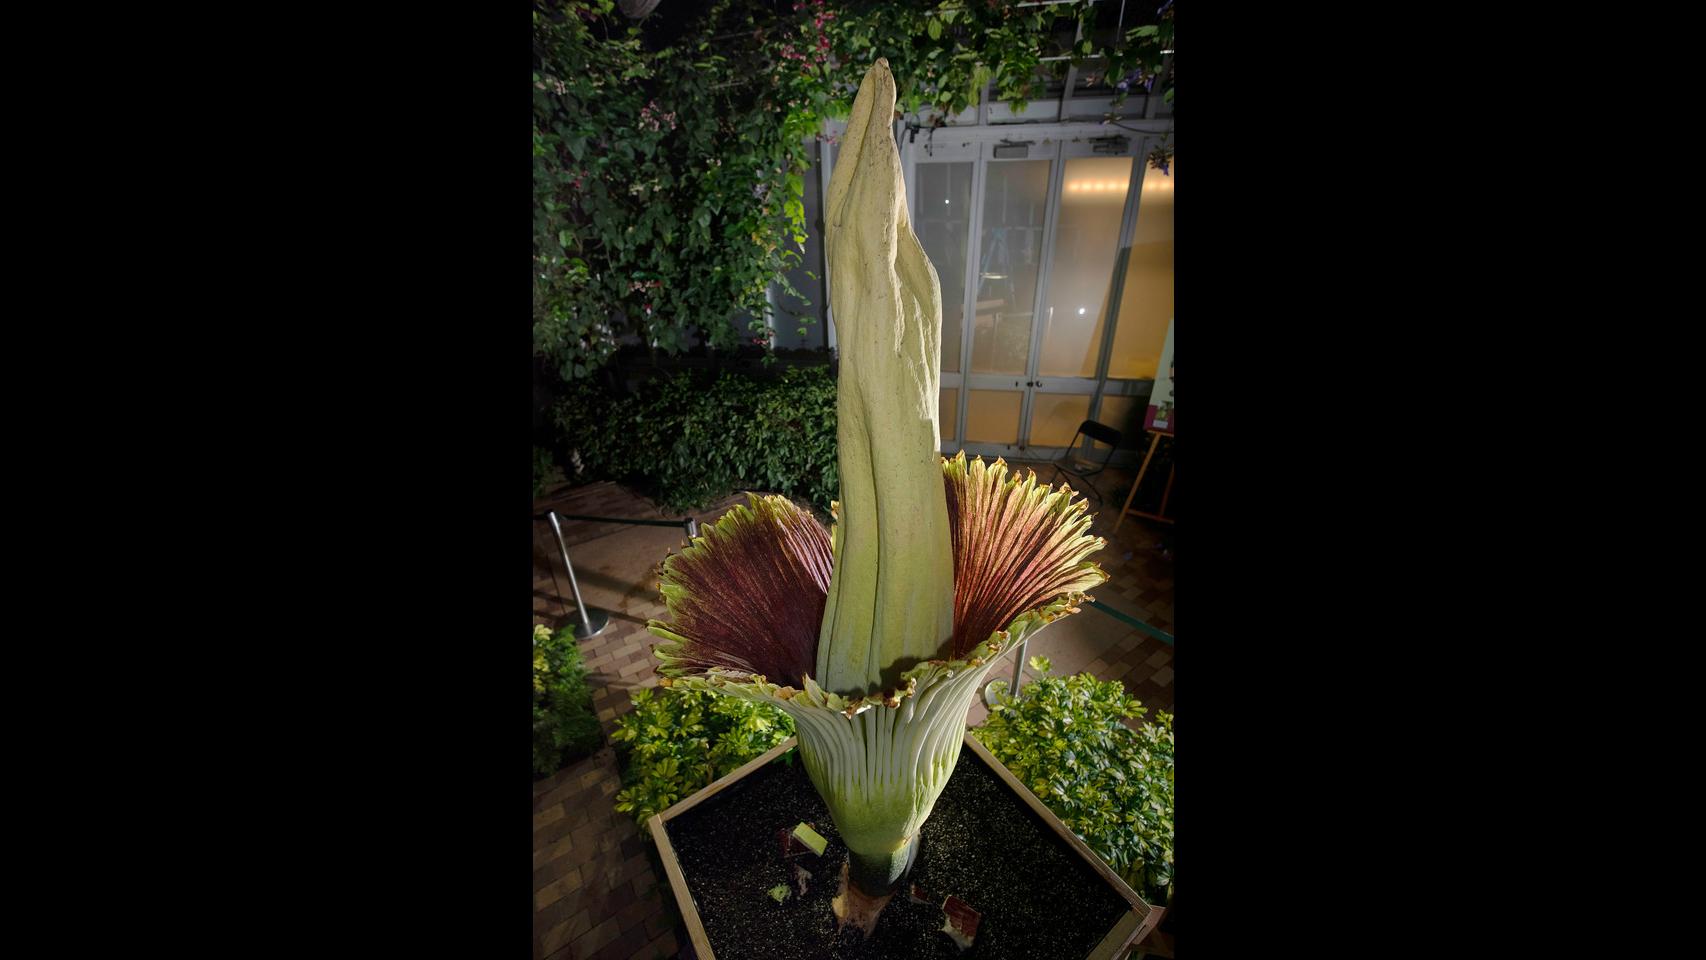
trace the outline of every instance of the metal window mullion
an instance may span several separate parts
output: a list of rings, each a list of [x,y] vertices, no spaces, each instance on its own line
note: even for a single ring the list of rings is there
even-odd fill
[[[1165,54],[1159,71],[1156,75],[1151,88],[1146,94],[1145,113],[1145,119],[1156,119],[1162,100],[1160,88],[1171,66],[1174,54]]]
[[[972,160],[971,209],[968,221],[967,256],[962,288],[963,300],[960,363],[963,387],[960,391],[956,439],[963,446],[966,441],[966,425],[968,419],[973,340],[981,258],[981,237],[987,148],[981,146]]]
[[[1060,105],[1058,111],[1058,119],[1064,123],[1071,116],[1070,105],[1073,89],[1076,79],[1077,70],[1075,62],[1069,62],[1069,66],[1065,76],[1065,85],[1060,100]],[[1074,50],[1075,55],[1078,42],[1082,41],[1083,24],[1080,20],[1075,27]],[[1069,61],[1073,58],[1067,57]]]
[[[1117,246],[1118,251],[1106,310],[1102,341],[1096,375],[1097,386],[1092,402],[1092,420],[1100,415],[1100,404],[1106,389],[1120,306],[1140,204],[1142,186],[1150,137],[1138,139],[1132,159],[1132,169],[1128,181],[1128,191],[1119,240]]]
[[[1056,141],[1055,154],[1051,162],[1049,184],[1045,192],[1045,220],[1042,247],[1039,253],[1039,270],[1033,312],[1030,354],[1026,368],[1029,381],[1037,380],[1040,363],[1040,346],[1045,330],[1043,307],[1047,301],[1052,270],[1065,162],[1063,142]],[[1028,444],[1030,422],[1036,390],[1035,386],[1027,386],[1021,408],[1019,447],[1022,451]]]

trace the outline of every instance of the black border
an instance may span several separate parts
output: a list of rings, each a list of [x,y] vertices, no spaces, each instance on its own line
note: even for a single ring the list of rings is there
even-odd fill
[[[521,644],[531,452],[527,261],[529,8],[524,6],[354,13],[327,25],[226,25],[244,60],[278,65],[263,102],[228,83],[221,112],[259,126],[239,147],[209,143],[235,212],[276,211],[276,228],[202,240],[225,258],[203,285],[233,306],[217,335],[232,388],[207,400],[228,419],[227,443],[250,448],[263,478],[221,476],[222,531],[237,558],[265,554],[273,564],[225,611],[214,687],[233,697],[217,712],[228,756],[208,786],[240,807],[229,863],[259,894],[242,930],[263,922],[306,941],[443,955],[519,955],[531,938],[523,694],[496,645]],[[1473,670],[1446,616],[1452,551],[1428,454],[1451,427],[1440,409],[1440,352],[1461,349],[1462,299],[1444,296],[1451,241],[1429,225],[1448,198],[1439,188],[1440,149],[1419,144],[1412,117],[1445,82],[1398,46],[1403,26],[1290,5],[1187,11],[1192,46],[1181,119],[1190,186],[1180,207],[1178,299],[1206,333],[1186,344],[1191,429],[1186,477],[1196,509],[1179,533],[1186,629],[1181,712],[1189,784],[1179,826],[1188,898],[1204,903],[1185,937],[1202,956],[1253,956],[1278,944],[1346,941],[1390,924],[1425,944],[1440,915],[1441,819],[1462,815],[1460,764],[1441,777],[1439,724],[1449,719],[1450,670]],[[1299,396],[1295,373],[1317,369],[1318,396]]]

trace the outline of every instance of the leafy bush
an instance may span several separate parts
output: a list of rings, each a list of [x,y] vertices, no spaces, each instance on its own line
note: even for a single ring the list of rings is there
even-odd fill
[[[777,380],[727,373],[715,379],[683,373],[653,380],[637,396],[613,398],[589,384],[576,384],[556,407],[555,420],[590,478],[611,478],[635,485],[671,511],[688,511],[744,489],[779,493],[807,501],[826,513],[840,486],[836,455],[836,382],[827,367],[789,368]]]
[[[546,776],[596,750],[601,740],[601,733],[586,680],[587,672],[571,626],[565,626],[554,634],[545,625],[535,625],[533,636],[533,761],[536,778]]]
[[[1173,715],[1161,711],[1137,733],[1121,721],[1147,712],[1118,682],[1100,682],[1087,672],[1069,678],[1045,677],[1026,686],[1017,702],[1007,698],[991,709],[987,722],[972,732],[1073,831],[1149,902],[1164,905],[1172,882],[1174,821]],[[1047,662],[1034,657],[1032,665],[1047,670]]]
[[[561,483],[566,479],[562,471],[557,465],[552,455],[548,450],[535,446],[533,450],[533,497],[538,498],[554,485]]]
[[[696,337],[718,351],[769,338],[762,319],[770,310],[767,290],[800,264],[807,229],[802,188],[812,162],[806,141],[821,132],[824,117],[846,117],[862,76],[878,56],[889,59],[901,108],[915,124],[940,120],[918,112],[928,104],[947,116],[977,104],[983,87],[993,81],[996,99],[1021,105],[1046,91],[1045,62],[1059,81],[1071,62],[1079,65],[1078,81],[1113,96],[1115,111],[1127,93],[1153,89],[1172,101],[1172,2],[1126,13],[1123,33],[1098,29],[1095,0],[1022,7],[1012,2],[922,4],[916,0],[786,3],[746,0],[671,5],[668,11],[633,23],[608,0],[547,0],[533,5],[533,348],[569,380],[585,378],[610,359],[628,335],[673,355],[687,349]],[[753,318],[745,331],[734,322],[743,312]]]
[[[679,688],[640,689],[633,694],[634,711],[619,718],[613,737],[623,758],[623,789],[616,794],[616,810],[631,815],[644,831],[649,818],[784,741],[795,732],[792,720],[776,708],[731,696]]]

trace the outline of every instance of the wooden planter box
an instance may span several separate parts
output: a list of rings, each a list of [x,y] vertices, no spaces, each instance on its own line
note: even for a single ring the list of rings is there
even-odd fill
[[[1069,850],[1066,859],[1080,859],[1128,906],[1087,954],[1085,960],[1117,960],[1155,927],[1164,910],[1149,906],[969,733],[965,735],[960,764],[967,763],[967,753],[987,768],[1012,795],[1014,803],[1033,814]],[[717,957],[669,834],[669,823],[760,770],[796,746],[796,738],[790,738],[778,746],[650,819],[649,827],[698,960],[713,960]],[[728,852],[735,857],[768,857],[779,862],[779,851],[766,846],[762,849],[736,849]],[[725,960],[732,960],[742,951],[725,943]],[[1024,857],[1026,850],[1003,851],[1002,856]],[[838,850],[845,855],[837,840],[824,859],[828,860]],[[835,878],[813,878],[812,884],[828,882],[833,889]],[[942,894],[959,894],[953,890],[930,891],[938,901]],[[930,825],[927,821],[924,837],[927,849],[931,841]],[[982,953],[974,943],[967,957]],[[817,823],[819,831],[834,824]],[[988,929],[991,918],[986,915],[983,928]],[[938,935],[944,944],[950,944],[946,935]],[[906,899],[906,893],[899,893],[896,902]]]

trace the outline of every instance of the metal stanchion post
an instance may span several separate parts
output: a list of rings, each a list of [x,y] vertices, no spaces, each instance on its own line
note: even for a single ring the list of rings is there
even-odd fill
[[[557,514],[553,511],[548,511],[548,518],[556,537],[570,582],[583,631],[577,639],[595,636],[607,627],[609,619],[609,612],[596,608],[589,608],[584,602],[572,566]]]
[[[1022,641],[1016,654],[1013,674],[1010,686],[1010,694],[1012,698],[1017,699],[1020,692],[1021,673],[1026,660],[1026,656],[1028,648],[1028,639]]]
[[[1021,672],[1027,656],[1028,638],[1022,641],[1016,652],[1013,674],[1008,686],[1008,697],[1014,700],[1018,699]],[[986,706],[993,707],[997,704],[992,691],[993,684],[999,680],[990,680],[984,685],[983,698]]]
[[[699,536],[699,526],[697,520],[691,517],[686,519],[686,530],[689,541]]]

